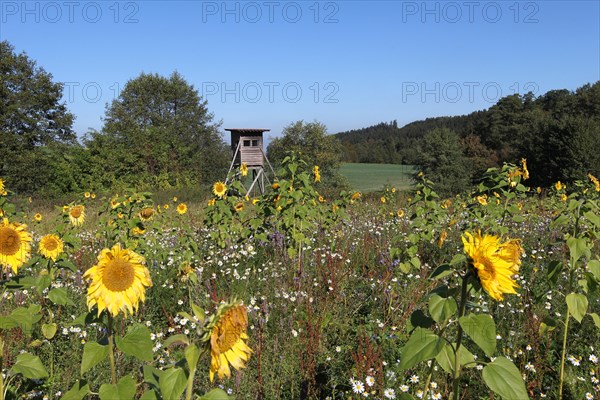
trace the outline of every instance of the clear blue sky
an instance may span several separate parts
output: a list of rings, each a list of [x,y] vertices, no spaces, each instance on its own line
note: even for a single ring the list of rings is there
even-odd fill
[[[394,119],[401,125],[427,117],[464,114],[489,107],[503,95],[532,91],[539,95],[553,89],[572,89],[600,80],[600,2],[596,1],[246,1],[15,1],[0,1],[0,40],[7,40],[20,52],[24,51],[58,81],[65,82],[65,102],[76,118],[74,127],[80,136],[90,128],[101,129],[105,106],[127,82],[143,72],[168,75],[176,70],[208,100],[208,108],[223,127],[270,127],[272,136],[279,135],[283,127],[296,120],[317,120],[327,125],[330,133],[359,128]]]

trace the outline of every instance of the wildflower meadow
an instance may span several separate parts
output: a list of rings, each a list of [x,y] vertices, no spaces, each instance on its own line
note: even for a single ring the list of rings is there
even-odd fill
[[[404,191],[388,186],[375,193],[325,190],[320,168],[289,155],[263,195],[247,194],[241,181],[249,172],[244,164],[224,181],[214,182],[210,195],[203,199],[176,197],[162,200],[153,193],[128,190],[117,193],[79,193],[61,205],[23,197],[11,191],[11,182],[0,180],[0,262],[2,293],[0,312],[0,399],[307,399],[600,399],[600,264],[598,240],[600,233],[600,183],[595,176],[568,185],[558,182],[547,188],[528,187],[527,160],[490,169],[478,180],[477,190],[442,199],[426,176],[417,174],[413,190]]]

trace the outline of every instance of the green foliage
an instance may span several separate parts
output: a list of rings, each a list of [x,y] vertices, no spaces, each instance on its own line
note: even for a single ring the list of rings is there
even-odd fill
[[[497,357],[494,361],[486,365],[482,372],[482,376],[487,385],[495,392],[505,399],[528,399],[529,397],[519,370],[513,363],[505,357]]]
[[[29,194],[46,189],[49,181],[53,181],[57,173],[68,173],[73,169],[63,163],[63,170],[57,172],[53,167],[62,160],[61,154],[66,146],[76,146],[76,137],[72,129],[73,115],[68,112],[64,102],[61,102],[63,87],[61,83],[52,82],[52,76],[39,66],[24,53],[16,54],[13,46],[6,41],[0,41],[0,146],[3,155],[0,161],[0,177],[10,183],[11,189],[22,194]],[[59,190],[71,189],[68,183],[54,182]]]
[[[107,187],[120,183],[141,189],[153,188],[164,189],[202,183],[206,185],[224,174],[231,156],[218,131],[218,126],[212,122],[213,117],[206,107],[207,103],[201,99],[196,89],[185,81],[181,75],[176,72],[167,78],[156,74],[143,74],[127,83],[117,99],[110,104],[106,112],[105,123],[101,131],[91,131],[85,142],[89,152],[89,163],[93,166],[91,173],[102,186]]]
[[[281,165],[284,159],[290,154],[295,154],[309,165],[317,165],[320,167],[324,182],[328,182],[328,185],[337,186],[343,185],[343,180],[338,171],[341,158],[341,145],[337,137],[327,134],[327,128],[324,124],[317,122],[310,122],[298,121],[292,123],[284,128],[282,136],[272,140],[267,149],[267,155],[270,161],[276,165]]]
[[[446,128],[435,129],[426,134],[421,145],[420,153],[422,172],[435,184],[437,192],[442,196],[446,196],[458,193],[463,191],[470,185],[470,177],[467,171],[467,158],[465,157],[459,136],[454,132]]]
[[[378,124],[370,127],[337,134],[344,148],[343,160],[349,162],[411,164],[424,166],[431,161],[423,160],[417,150],[423,146],[429,133],[438,129],[449,129],[458,134],[463,154],[468,160],[466,174],[469,180],[479,177],[480,173],[491,167],[500,167],[505,163],[513,163],[522,158],[526,158],[530,164],[532,185],[547,187],[559,180],[570,183],[584,179],[587,173],[600,175],[600,154],[594,150],[600,138],[599,106],[600,102],[600,81],[582,86],[573,92],[566,90],[553,90],[536,98],[532,93],[510,95],[502,98],[487,110],[474,112],[463,116],[430,118],[420,121],[416,121],[399,128],[396,122]]]

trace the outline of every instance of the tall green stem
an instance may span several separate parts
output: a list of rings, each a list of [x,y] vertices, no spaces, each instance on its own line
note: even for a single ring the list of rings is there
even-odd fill
[[[190,366],[190,369],[186,387],[186,400],[190,400],[192,399],[193,391],[193,386],[194,378],[196,370],[196,366]]]
[[[117,379],[115,362],[114,353],[114,333],[113,324],[114,320],[112,315],[108,312],[108,321],[107,325],[108,335],[108,345],[109,357],[111,369],[111,380],[112,384],[117,384]]]
[[[563,396],[562,394],[563,390],[564,374],[565,360],[567,344],[568,331],[568,327],[570,318],[569,312],[567,310],[564,324],[564,328],[562,348],[561,361],[560,373],[559,384],[559,395],[557,399],[562,400]]]
[[[5,396],[4,395],[4,379],[2,375],[3,358],[4,342],[2,338],[0,336],[0,400],[4,400]]]
[[[561,400],[563,399],[563,394],[564,372],[565,362],[567,347],[568,330],[570,317],[569,311],[567,306],[567,309],[564,324],[563,341],[562,346],[561,361],[559,383],[559,394],[558,399]],[[569,278],[567,284],[567,294],[571,293],[573,285],[573,281],[575,273],[576,265],[575,259],[571,256],[570,263],[570,267]],[[580,214],[582,203],[580,202],[577,210],[574,229],[574,233],[573,237],[577,237],[579,230]]]
[[[453,386],[453,396],[454,400],[459,400],[459,393],[461,369],[461,360],[460,356],[463,333],[462,328],[459,322],[458,326],[455,352]],[[470,269],[465,275],[462,282],[460,303],[458,313],[458,320],[464,315],[468,294],[468,284],[472,275]]]

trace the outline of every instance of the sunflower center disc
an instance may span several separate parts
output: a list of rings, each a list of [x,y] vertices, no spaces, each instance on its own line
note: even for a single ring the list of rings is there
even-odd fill
[[[220,335],[218,340],[219,352],[224,353],[231,349],[240,337],[240,329],[233,325],[229,318],[220,326]]]
[[[58,247],[58,243],[54,238],[51,238],[44,240],[43,246],[44,246],[46,250],[50,251],[54,251]]]
[[[103,273],[103,282],[107,289],[118,292],[129,289],[134,281],[135,273],[133,265],[129,262],[120,258],[116,258],[108,262]]]
[[[70,215],[74,218],[78,219],[81,215],[82,211],[80,207],[74,207],[71,211]]]
[[[0,254],[5,255],[13,255],[17,253],[19,249],[20,245],[20,238],[17,232],[13,229],[9,227],[2,227],[0,230]]]

